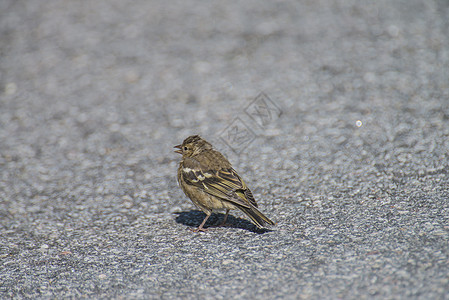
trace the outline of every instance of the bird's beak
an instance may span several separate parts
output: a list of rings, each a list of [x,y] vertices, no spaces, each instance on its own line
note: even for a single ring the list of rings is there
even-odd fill
[[[181,154],[182,154],[182,149],[181,151],[182,146],[181,145],[177,145],[173,147],[178,149],[180,150],[175,150],[174,152]]]

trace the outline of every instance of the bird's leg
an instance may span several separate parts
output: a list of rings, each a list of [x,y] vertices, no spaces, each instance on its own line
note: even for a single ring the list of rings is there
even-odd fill
[[[210,214],[206,215],[206,216],[198,228],[193,230],[193,232],[198,232],[202,231],[203,232],[207,231],[207,229],[202,227],[204,226],[204,225],[210,216],[212,214]]]
[[[226,223],[227,219],[230,209],[226,209],[226,212],[224,218],[222,222],[219,226],[224,226]]]

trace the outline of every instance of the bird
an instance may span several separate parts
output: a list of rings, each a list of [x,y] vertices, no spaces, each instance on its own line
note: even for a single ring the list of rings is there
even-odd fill
[[[179,150],[173,151],[182,155],[177,172],[178,183],[186,196],[190,198],[194,204],[206,214],[206,216],[195,232],[208,231],[204,226],[213,211],[226,209],[226,213],[221,226],[225,225],[230,209],[238,209],[245,213],[258,228],[263,228],[267,225],[274,225],[276,224],[258,210],[258,206],[252,193],[243,180],[234,169],[229,161],[218,151],[213,148],[211,144],[198,135],[193,135],[188,137],[179,145],[173,146]]]

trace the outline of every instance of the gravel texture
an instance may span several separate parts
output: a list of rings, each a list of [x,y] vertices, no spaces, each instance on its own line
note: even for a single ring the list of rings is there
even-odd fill
[[[0,298],[276,299],[449,299],[449,0],[360,1],[135,1],[1,0],[0,11]],[[177,187],[176,170],[180,157],[171,148],[190,134],[200,134],[226,154],[253,191],[262,211],[278,224],[266,231],[256,230],[243,214],[233,211],[227,227],[212,227],[224,217],[220,212],[209,220],[209,233],[191,233],[204,217]]]

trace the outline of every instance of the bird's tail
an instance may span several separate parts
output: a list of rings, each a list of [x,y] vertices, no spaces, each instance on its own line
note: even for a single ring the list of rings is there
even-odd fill
[[[251,221],[259,228],[263,228],[265,224],[271,225],[275,225],[276,224],[263,214],[255,207],[251,205],[249,207],[239,206],[237,207],[243,212],[250,217]]]

